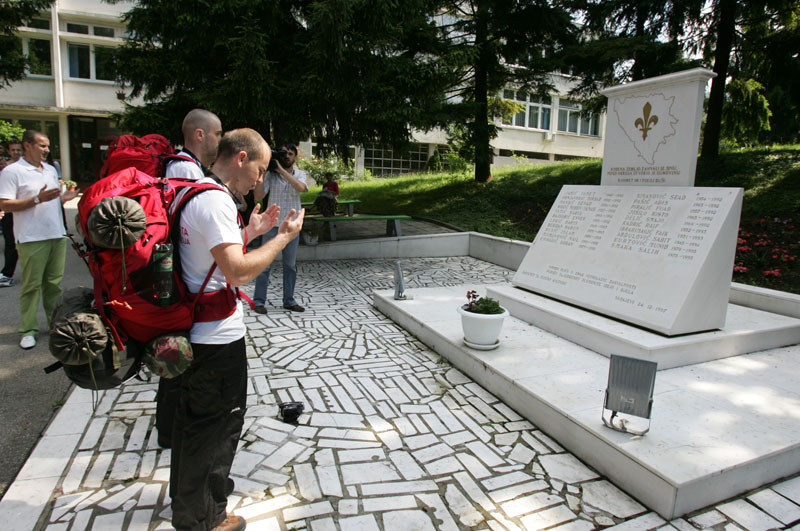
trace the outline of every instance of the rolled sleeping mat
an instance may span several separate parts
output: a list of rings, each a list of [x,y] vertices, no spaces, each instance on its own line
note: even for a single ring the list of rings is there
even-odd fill
[[[118,196],[104,198],[93,209],[87,221],[88,238],[95,246],[111,249],[120,249],[129,247],[141,238],[146,229],[146,215],[140,204],[132,198]]]

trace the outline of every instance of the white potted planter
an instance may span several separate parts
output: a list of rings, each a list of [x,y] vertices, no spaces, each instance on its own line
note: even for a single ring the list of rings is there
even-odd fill
[[[499,335],[501,331],[504,320],[510,313],[505,309],[501,307],[502,313],[494,313],[490,314],[473,312],[468,309],[470,305],[466,304],[456,309],[461,316],[462,326],[464,337],[464,342],[468,347],[480,350],[489,350],[499,347]],[[468,299],[473,302],[473,307],[481,307],[477,303],[480,299],[474,291],[468,292]]]

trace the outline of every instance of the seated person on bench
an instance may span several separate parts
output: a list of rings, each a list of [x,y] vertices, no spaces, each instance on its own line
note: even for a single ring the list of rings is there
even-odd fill
[[[314,205],[324,217],[335,217],[338,205],[337,198],[339,191],[338,183],[333,180],[333,174],[330,172],[325,172],[325,182],[322,186],[322,191],[320,192],[315,200]]]

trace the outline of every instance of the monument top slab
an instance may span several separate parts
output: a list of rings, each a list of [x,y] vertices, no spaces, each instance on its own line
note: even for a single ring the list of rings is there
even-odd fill
[[[605,146],[601,184],[617,186],[693,186],[694,182],[705,88],[708,80],[715,76],[714,72],[698,68],[612,87],[601,92],[608,97],[608,112],[605,124]]]
[[[714,72],[704,68],[696,68],[688,70],[664,75],[610,87],[600,91],[601,94],[607,97],[617,96],[640,91],[667,87],[674,85],[679,85],[698,82],[704,83],[717,76]]]

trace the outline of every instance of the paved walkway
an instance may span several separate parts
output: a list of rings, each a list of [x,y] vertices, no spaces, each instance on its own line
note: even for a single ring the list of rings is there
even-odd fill
[[[229,510],[248,518],[248,530],[296,529],[327,530],[493,529],[705,529],[800,529],[800,476],[668,523],[637,503],[372,307],[371,290],[392,288],[394,260],[347,260],[299,263],[297,295],[307,312],[293,313],[280,309],[279,289],[271,291],[267,315],[248,314],[249,397],[245,429],[232,470],[237,489],[229,499]],[[101,394],[99,409],[92,415],[88,391],[73,392],[0,504],[2,528],[56,531],[171,529],[167,488],[170,452],[157,448],[154,422],[156,383],[135,382]],[[403,259],[407,289],[468,283],[497,284],[505,282],[510,271],[471,258]],[[303,401],[307,408],[297,427],[281,423],[276,417],[279,401]],[[275,289],[280,287],[280,271],[275,271]]]

